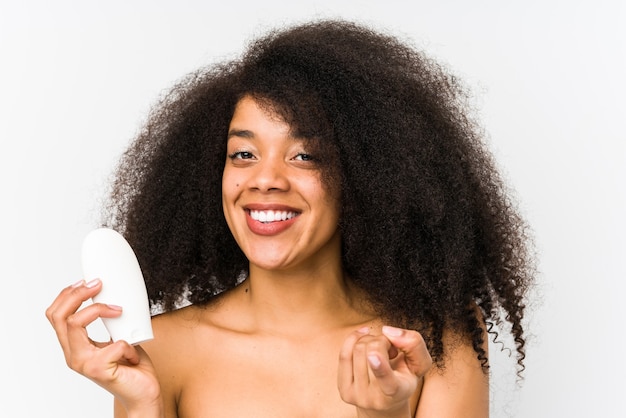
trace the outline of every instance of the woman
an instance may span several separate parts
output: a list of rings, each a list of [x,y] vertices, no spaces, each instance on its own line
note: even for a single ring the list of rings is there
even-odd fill
[[[158,105],[148,123],[123,158],[114,185],[108,225],[122,232],[138,254],[152,305],[162,313],[153,317],[154,340],[135,347],[123,342],[91,342],[84,328],[99,317],[118,317],[123,307],[94,304],[79,311],[80,305],[100,291],[100,281],[79,282],[63,290],[47,311],[71,368],[100,384],[115,396],[115,417],[296,417],[480,417],[489,416],[487,330],[506,319],[510,324],[521,373],[524,356],[524,297],[533,277],[524,224],[512,207],[494,165],[464,107],[462,89],[437,64],[397,39],[348,22],[322,21],[276,31],[252,43],[242,59],[198,71],[179,83]]]

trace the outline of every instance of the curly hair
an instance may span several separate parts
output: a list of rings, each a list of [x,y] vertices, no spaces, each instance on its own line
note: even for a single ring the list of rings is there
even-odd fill
[[[225,161],[227,130],[237,102],[248,94],[282,117],[299,136],[310,140],[316,150],[325,186],[340,188],[342,253],[344,273],[369,296],[380,317],[398,326],[411,327],[423,333],[436,365],[444,367],[443,330],[449,330],[471,342],[485,370],[489,367],[483,339],[483,326],[497,336],[492,326],[507,322],[514,341],[520,373],[524,369],[525,339],[523,324],[525,300],[534,276],[527,225],[519,214],[484,143],[482,131],[470,115],[466,91],[444,67],[398,38],[353,22],[334,20],[307,23],[269,32],[250,44],[241,58],[200,69],[179,81],[154,107],[147,122],[118,164],[105,223],[123,233],[135,250],[144,274],[151,303],[169,311],[176,308],[183,297],[193,304],[205,304],[222,291],[235,287],[248,272],[248,261],[230,233],[222,212],[221,179]]]

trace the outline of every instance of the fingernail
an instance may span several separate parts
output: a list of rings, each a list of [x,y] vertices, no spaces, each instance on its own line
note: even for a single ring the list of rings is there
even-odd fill
[[[107,308],[108,307],[115,310],[121,311],[122,309],[122,307],[117,305],[109,304],[107,304]]]
[[[362,334],[368,334],[370,330],[370,327],[366,326],[362,327],[356,331]]]
[[[372,368],[377,369],[380,367],[381,363],[380,358],[379,360],[378,356],[372,354],[367,356],[369,362]]]
[[[383,326],[382,328],[382,332],[386,335],[392,337],[398,337],[403,335],[404,332],[405,331],[399,328],[388,326]]]
[[[76,288],[82,286],[84,284],[84,280],[80,280],[70,286],[73,288]]]
[[[97,285],[100,281],[99,279],[95,279],[86,283],[85,285],[87,288],[91,288]]]

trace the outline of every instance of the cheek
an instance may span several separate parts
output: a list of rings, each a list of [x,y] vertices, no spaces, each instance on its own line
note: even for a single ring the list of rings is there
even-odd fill
[[[232,199],[234,198],[234,191],[239,187],[234,185],[240,183],[233,180],[231,176],[225,171],[223,176],[221,185],[222,189],[222,201],[223,209],[226,215],[228,208],[232,203]]]
[[[235,172],[226,168],[223,173],[222,180],[222,195],[225,197],[232,196],[235,191],[239,188],[241,183],[241,179],[237,177]]]
[[[316,195],[318,200],[324,203],[325,205],[338,208],[340,200],[340,195],[338,187],[330,187],[322,182],[318,180],[317,181],[311,182],[308,187],[311,193]]]
[[[315,199],[322,207],[326,217],[332,217],[338,220],[341,209],[340,194],[335,190],[329,190],[329,188],[319,182],[317,182],[310,185],[309,189],[312,195],[316,195]]]
[[[238,172],[225,169],[222,178],[222,207],[223,213],[230,228],[232,229],[232,225],[233,217],[236,212],[235,206],[243,187],[244,181],[241,177],[236,175]]]
[[[328,207],[330,212],[334,215],[336,221],[338,221],[341,216],[342,207],[341,200],[341,195],[337,188],[334,188],[328,191],[328,187],[324,187],[325,195],[324,194],[325,201]]]

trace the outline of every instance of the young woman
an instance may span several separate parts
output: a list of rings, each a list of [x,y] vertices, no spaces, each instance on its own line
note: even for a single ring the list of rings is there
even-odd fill
[[[144,129],[122,159],[114,186],[107,225],[123,233],[139,257],[152,305],[162,313],[153,317],[154,340],[135,347],[122,341],[101,343],[89,339],[85,327],[99,317],[118,317],[124,307],[93,304],[79,311],[82,303],[101,291],[101,281],[81,281],[63,290],[47,311],[70,366],[115,395],[115,417],[486,417],[489,409],[487,330],[505,320],[510,323],[521,372],[524,366],[524,300],[533,275],[524,222],[515,211],[475,125],[464,108],[462,89],[434,62],[395,38],[348,21],[321,21],[272,32],[251,44],[242,59],[197,71],[178,84],[156,108]]]

